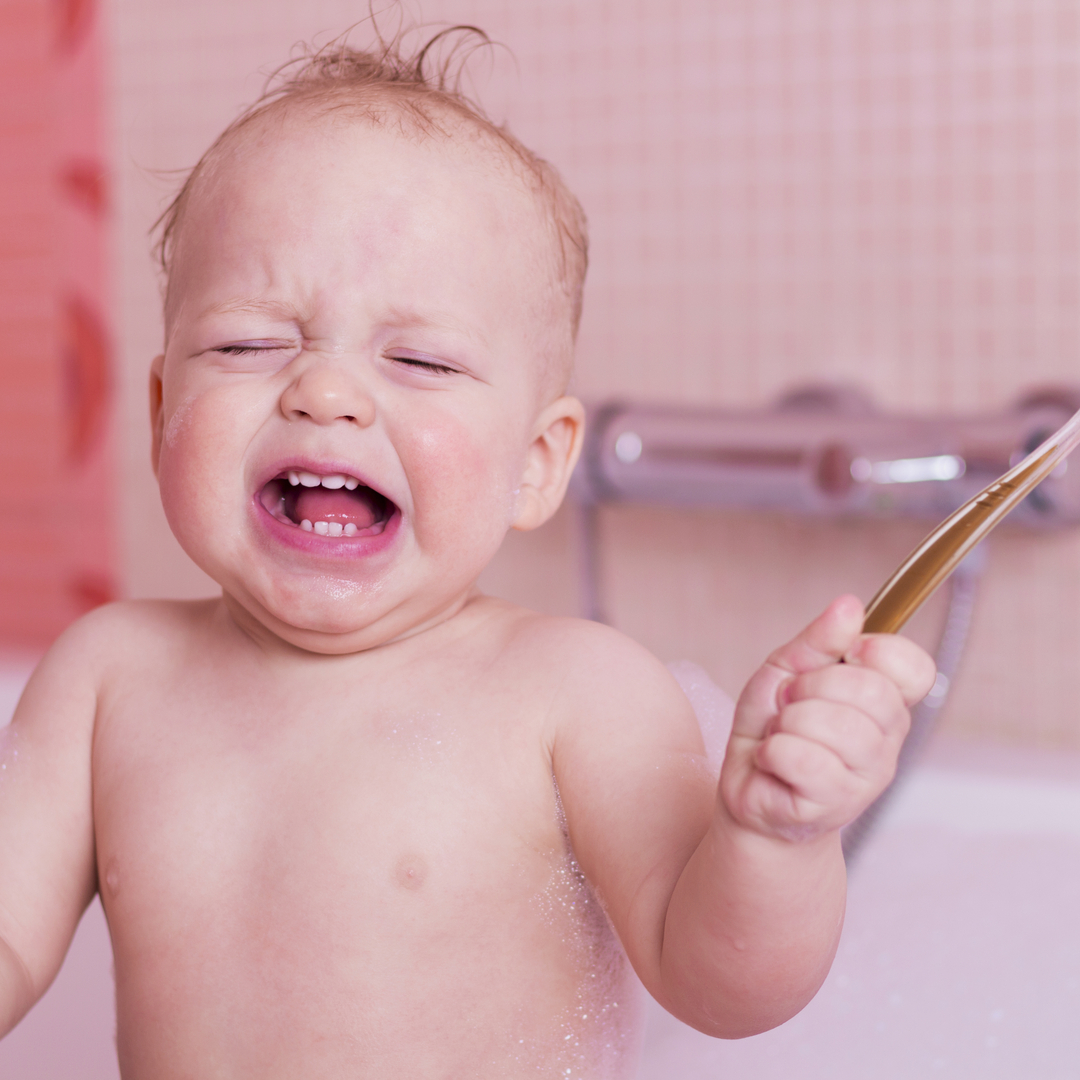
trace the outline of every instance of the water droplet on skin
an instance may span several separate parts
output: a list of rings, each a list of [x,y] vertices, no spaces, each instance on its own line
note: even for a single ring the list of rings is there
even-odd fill
[[[566,1076],[612,1080],[627,1080],[634,1075],[641,1031],[639,990],[628,960],[600,904],[584,876],[572,852],[562,806],[556,789],[558,823],[563,839],[563,854],[553,865],[548,883],[535,898],[543,917],[563,945],[570,972],[576,970],[576,1002],[557,1018],[547,1050],[538,1045],[529,1048],[549,1067],[560,1066]]]
[[[441,712],[419,712],[411,716],[399,716],[387,721],[387,725],[382,729],[384,738],[403,756],[413,761],[433,765],[444,761],[447,753],[452,752],[454,729],[446,726]]]
[[[118,867],[115,858],[109,861],[104,877],[104,882],[108,893],[112,898],[118,894],[120,886],[120,877]]]
[[[17,740],[19,736],[18,731],[9,725],[5,725],[0,728],[0,770],[7,770],[9,764],[14,765],[18,759],[18,753]],[[16,772],[13,767],[12,772]]]

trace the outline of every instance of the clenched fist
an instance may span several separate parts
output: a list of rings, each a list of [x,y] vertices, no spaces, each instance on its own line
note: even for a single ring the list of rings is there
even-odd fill
[[[774,652],[748,683],[739,699],[720,781],[721,795],[728,811],[739,824],[763,834],[797,841],[838,829],[857,817],[886,787],[895,773],[897,758],[909,726],[908,708],[926,695],[935,678],[935,665],[927,653],[908,639],[894,635],[862,635],[864,610],[857,597],[843,595],[791,642]]]

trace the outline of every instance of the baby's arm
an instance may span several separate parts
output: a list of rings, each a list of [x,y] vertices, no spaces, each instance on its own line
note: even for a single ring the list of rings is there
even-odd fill
[[[594,669],[605,669],[608,700],[592,693],[583,714],[563,731],[554,748],[556,772],[577,857],[596,887],[644,985],[674,1015],[710,1034],[736,1038],[775,1026],[797,1012],[813,995],[828,971],[842,924],[846,879],[838,832],[881,792],[891,778],[908,723],[907,706],[926,692],[933,677],[933,662],[903,637],[860,635],[863,611],[855,597],[842,598],[791,643],[774,653],[748,684],[739,702],[718,790],[705,769],[695,721],[660,669],[618,647],[592,658]]]
[[[6,1034],[46,990],[58,971],[81,916],[96,891],[91,800],[91,743],[95,711],[95,683],[92,674],[96,627],[100,634],[102,617],[95,615],[72,628],[59,640],[32,676],[9,727],[0,729],[0,1035]]]

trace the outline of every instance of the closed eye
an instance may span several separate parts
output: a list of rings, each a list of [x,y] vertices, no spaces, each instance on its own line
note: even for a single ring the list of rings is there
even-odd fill
[[[430,360],[426,360],[415,357],[405,356],[394,356],[389,358],[395,363],[406,366],[415,370],[424,371],[442,375],[449,374],[461,374],[456,368]]]
[[[227,355],[235,356],[250,355],[279,350],[290,347],[280,342],[268,341],[252,341],[221,346],[214,349],[213,351]]]

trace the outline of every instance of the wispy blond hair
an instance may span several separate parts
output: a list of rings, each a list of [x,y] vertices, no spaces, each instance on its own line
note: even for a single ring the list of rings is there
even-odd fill
[[[407,35],[401,31],[385,40],[371,19],[377,41],[371,49],[355,49],[347,44],[348,33],[319,49],[303,46],[301,54],[271,73],[262,95],[226,128],[187,175],[180,189],[154,227],[158,238],[155,250],[166,281],[166,290],[187,205],[200,180],[222,157],[240,133],[272,111],[308,105],[321,110],[358,108],[369,122],[380,125],[396,119],[404,133],[452,137],[456,121],[475,131],[504,156],[537,199],[550,232],[554,258],[554,286],[565,304],[571,341],[576,335],[581,315],[583,285],[587,267],[587,223],[583,209],[555,168],[495,122],[461,88],[464,65],[478,49],[492,46],[487,34],[473,26],[455,26],[439,31],[411,54],[402,46]]]

